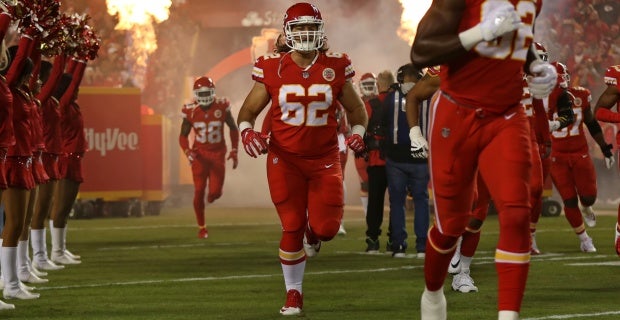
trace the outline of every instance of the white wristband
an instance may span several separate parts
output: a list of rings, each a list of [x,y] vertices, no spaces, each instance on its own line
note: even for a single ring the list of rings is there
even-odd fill
[[[366,129],[361,125],[354,125],[351,130],[352,134],[356,134],[360,136],[360,137],[364,137],[364,136]]]
[[[239,123],[239,132],[243,132],[246,129],[253,129],[253,127],[251,123],[247,121],[242,121],[244,122]]]
[[[468,51],[473,48],[473,47],[484,39],[482,33],[480,25],[479,24],[471,28],[462,32],[458,35],[461,43],[464,48]]]
[[[409,135],[410,140],[413,141],[417,139],[415,138],[423,137],[421,130],[419,126],[414,126],[410,128]]]

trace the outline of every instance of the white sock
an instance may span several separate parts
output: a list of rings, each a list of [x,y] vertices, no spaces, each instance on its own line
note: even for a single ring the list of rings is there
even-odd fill
[[[584,231],[584,232],[578,235],[578,236],[580,240],[580,241],[584,241],[589,238],[589,237],[586,231]]]
[[[498,312],[498,320],[519,320],[519,313],[515,311],[509,311],[503,310]]]
[[[469,273],[470,269],[470,266],[473,259],[473,257],[468,257],[461,255],[460,260],[461,258],[461,272],[464,272]]]
[[[287,291],[294,289],[303,294],[302,287],[303,280],[306,263],[305,259],[303,262],[293,265],[289,265],[281,264],[283,272],[285,282],[285,286]]]
[[[18,241],[17,252],[17,272],[21,274],[25,274],[29,273],[28,264],[28,241],[26,240],[20,240]]]

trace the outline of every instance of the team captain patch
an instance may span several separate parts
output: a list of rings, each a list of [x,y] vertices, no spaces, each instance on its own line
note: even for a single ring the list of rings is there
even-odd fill
[[[333,81],[335,78],[335,71],[331,68],[325,68],[323,71],[323,78],[327,81]]]

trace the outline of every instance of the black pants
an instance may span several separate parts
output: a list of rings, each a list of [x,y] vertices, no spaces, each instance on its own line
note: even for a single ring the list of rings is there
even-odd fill
[[[366,236],[376,241],[381,233],[381,226],[383,219],[385,194],[387,187],[387,178],[385,166],[367,166],[368,180],[368,203],[366,219],[367,227]]]

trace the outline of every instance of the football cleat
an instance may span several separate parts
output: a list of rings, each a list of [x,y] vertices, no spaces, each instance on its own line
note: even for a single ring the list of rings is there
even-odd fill
[[[616,252],[620,257],[620,231],[618,231],[619,226],[617,225],[616,224],[615,239],[615,246]]]
[[[456,274],[460,273],[461,269],[460,251],[455,251],[455,252],[450,262],[448,269],[448,273],[452,274]]]
[[[198,234],[198,238],[200,239],[204,239],[208,238],[208,230],[205,228],[200,228]]]
[[[452,283],[452,288],[454,291],[458,291],[463,293],[476,292],[478,291],[478,288],[474,285],[474,281],[471,277],[469,273],[464,271],[454,275]]]
[[[318,239],[316,243],[308,243],[307,237],[304,233],[303,244],[304,250],[306,254],[307,257],[313,257],[317,255],[320,250],[321,246],[321,241],[319,240]]]
[[[596,218],[595,214],[590,206],[586,207],[581,207],[580,210],[584,219],[585,224],[589,227],[595,227],[596,225]]]
[[[531,252],[530,250],[531,255],[540,255],[541,253],[541,252],[537,246],[536,238],[535,233],[531,233]]]
[[[594,247],[592,239],[588,236],[587,238],[581,241],[580,247],[581,251],[588,253],[592,253],[597,252],[597,249]]]
[[[303,295],[298,290],[292,289],[287,291],[287,295],[285,304],[280,310],[280,314],[285,315],[297,315],[301,314],[303,306]]]
[[[337,234],[340,235],[344,236],[345,234],[346,236],[346,231],[342,223],[341,223]]]

